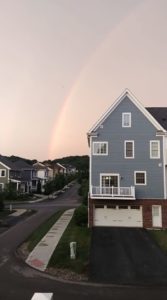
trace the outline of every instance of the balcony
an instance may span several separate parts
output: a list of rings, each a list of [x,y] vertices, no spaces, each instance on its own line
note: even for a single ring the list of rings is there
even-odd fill
[[[128,187],[113,187],[115,186],[110,187],[106,187],[92,186],[91,189],[90,193],[90,197],[96,199],[110,199],[135,200],[135,188],[134,186]]]

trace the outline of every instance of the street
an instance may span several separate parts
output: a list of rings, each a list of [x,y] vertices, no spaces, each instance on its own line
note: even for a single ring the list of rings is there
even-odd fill
[[[24,261],[17,255],[16,251],[18,246],[23,243],[26,238],[42,223],[54,213],[58,210],[61,209],[78,206],[79,198],[77,195],[77,186],[75,185],[70,189],[56,199],[54,200],[28,205],[25,204],[19,207],[35,208],[38,212],[37,213],[22,221],[0,235],[0,300],[30,300],[35,292],[53,292],[54,296],[53,300],[89,300],[93,299],[102,300],[106,299],[123,300],[131,300],[135,298],[145,300],[157,300],[158,298],[162,300],[167,298],[167,286],[151,286],[147,287],[133,286],[132,287],[126,286],[116,286],[81,283],[69,283],[57,280],[51,276],[33,269],[26,265]]]

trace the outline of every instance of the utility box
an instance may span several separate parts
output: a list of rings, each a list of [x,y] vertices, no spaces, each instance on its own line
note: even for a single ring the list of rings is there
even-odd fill
[[[70,258],[72,259],[76,259],[76,251],[77,243],[75,242],[70,242]]]

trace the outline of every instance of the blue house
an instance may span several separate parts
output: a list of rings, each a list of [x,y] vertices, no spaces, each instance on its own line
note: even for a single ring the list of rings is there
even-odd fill
[[[88,133],[88,141],[90,149],[90,171],[89,194],[89,226],[117,226],[155,228],[167,228],[167,108],[157,107],[145,108],[128,89],[123,92],[123,93],[97,122]]]

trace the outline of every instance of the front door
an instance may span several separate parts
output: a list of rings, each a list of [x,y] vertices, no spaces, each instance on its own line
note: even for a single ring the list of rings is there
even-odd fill
[[[152,208],[152,223],[153,227],[162,227],[162,217],[161,206],[159,205],[153,205]]]
[[[119,185],[119,174],[105,174],[101,175],[101,185],[102,193],[105,194],[112,194],[113,192],[117,194],[118,189],[117,188]],[[113,188],[116,187],[115,189]]]

